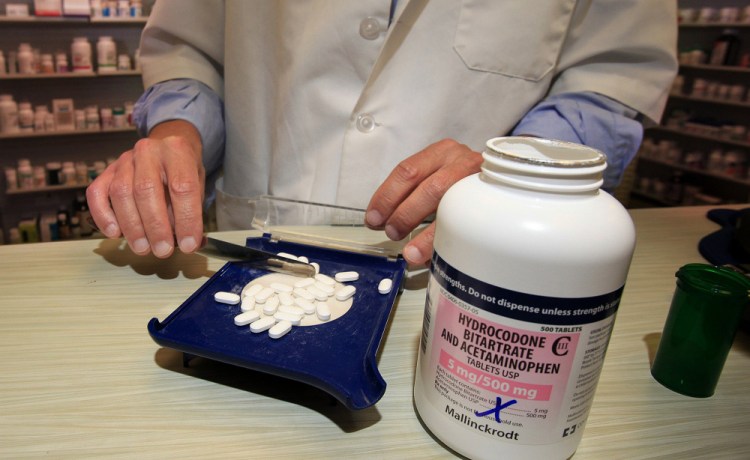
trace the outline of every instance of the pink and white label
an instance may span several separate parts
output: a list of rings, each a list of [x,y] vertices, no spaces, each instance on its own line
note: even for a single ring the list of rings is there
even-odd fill
[[[578,334],[557,334],[510,327],[489,321],[479,316],[468,312],[441,295],[438,301],[434,330],[436,337],[433,346],[439,345],[441,351],[433,350],[433,357],[448,373],[478,389],[516,399],[515,410],[523,410],[522,400],[550,403],[544,409],[557,410],[564,395],[578,342]],[[490,402],[495,400],[491,395],[485,395]]]
[[[430,351],[425,354],[429,363],[422,378],[431,382],[435,391],[430,395],[436,407],[441,407],[446,415],[462,425],[483,432],[493,426],[514,433],[513,440],[520,443],[546,444],[570,435],[582,427],[588,413],[615,316],[583,325],[562,327],[507,319],[472,307],[437,287],[432,294],[432,313],[428,313]]]
[[[549,401],[553,386],[551,385],[542,385],[526,384],[498,377],[495,375],[480,371],[473,367],[467,365],[458,360],[444,350],[440,350],[440,363],[446,369],[456,377],[477,387],[499,394],[512,396],[516,398],[543,401]]]

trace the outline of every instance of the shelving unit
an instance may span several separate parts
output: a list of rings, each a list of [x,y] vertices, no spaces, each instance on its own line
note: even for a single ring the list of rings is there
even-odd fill
[[[142,72],[135,70],[131,70],[129,71],[119,71],[98,73],[96,72],[71,72],[59,74],[24,74],[6,75],[0,76],[0,80],[23,80],[46,79],[67,79],[90,78],[124,77],[129,76],[140,76]]]
[[[24,195],[41,194],[52,193],[56,192],[77,190],[78,191],[86,189],[86,185],[59,185],[57,186],[48,186],[26,190],[14,190],[5,192],[9,195]]]
[[[712,65],[682,61],[679,72],[682,85],[678,79],[667,104],[661,125],[646,130],[643,145],[637,157],[636,175],[629,205],[634,207],[737,203],[750,201],[750,75],[750,68],[737,65]],[[740,55],[750,52],[750,23],[743,22],[680,23],[678,52],[704,52],[705,59],[709,57],[715,39],[727,28],[736,30],[741,41]],[[742,10],[747,2],[727,0],[716,2],[704,0],[679,0],[679,8],[709,8],[736,7]],[[709,165],[710,154],[720,151],[724,157],[731,152],[731,158],[738,156],[747,159],[737,167],[732,163],[723,169],[714,162]],[[715,84],[712,90],[722,86],[720,93],[695,95],[694,83],[701,80]],[[743,86],[741,97],[730,99],[726,89]]]
[[[84,130],[62,131],[50,131],[46,132],[24,133],[0,134],[0,140],[9,139],[31,139],[41,137],[79,136],[86,136],[94,134],[134,133],[137,130],[132,126],[121,128],[109,128],[97,130]]]
[[[132,61],[139,44],[141,31],[148,18],[33,17],[21,18],[0,16],[0,48],[8,59],[8,51],[17,50],[20,43],[26,42],[46,53],[65,52],[71,60],[71,44],[74,37],[86,36],[92,46],[93,58],[96,62],[96,42],[100,36],[112,36],[117,46],[117,52],[129,54]],[[0,94],[12,94],[17,102],[28,101],[34,106],[47,105],[51,112],[53,99],[73,98],[76,109],[94,105],[101,107],[123,106],[125,102],[135,102],[143,90],[139,70],[107,72],[13,75],[0,75]],[[27,158],[35,165],[44,165],[51,161],[84,161],[89,164],[114,158],[130,148],[138,139],[135,128],[129,127],[109,129],[0,134],[0,167],[15,166],[20,158]],[[70,207],[78,194],[83,193],[86,185],[81,184],[43,187],[30,190],[7,190],[4,175],[0,180],[0,230],[8,241],[9,229],[25,218],[54,213],[61,207]],[[0,15],[4,14],[6,3],[27,3],[33,13],[33,0],[0,0]],[[143,12],[149,12],[152,2],[146,1]]]

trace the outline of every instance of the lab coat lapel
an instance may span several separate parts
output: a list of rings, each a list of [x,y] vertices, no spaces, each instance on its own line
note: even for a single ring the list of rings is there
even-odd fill
[[[398,0],[392,23],[387,32],[384,44],[376,60],[365,86],[366,89],[372,82],[376,80],[391,57],[395,54],[407,35],[411,26],[424,8],[428,0]]]

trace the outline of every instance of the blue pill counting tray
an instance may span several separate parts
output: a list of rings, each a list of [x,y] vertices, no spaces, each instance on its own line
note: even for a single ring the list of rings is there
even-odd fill
[[[240,313],[240,306],[217,303],[213,295],[220,291],[239,293],[252,281],[270,273],[237,261],[225,265],[162,322],[154,318],[148,324],[148,331],[155,342],[162,346],[182,351],[187,356],[199,356],[303,382],[321,389],[333,396],[348,408],[356,410],[372,406],[384,395],[386,384],[377,367],[376,355],[406,270],[406,263],[400,256],[347,250],[326,245],[308,244],[266,233],[261,237],[247,238],[246,245],[274,253],[283,252],[305,257],[320,265],[320,272],[330,276],[342,271],[358,271],[359,280],[345,283],[357,287],[351,306],[342,316],[316,325],[295,327],[283,337],[272,339],[267,332],[254,333],[246,326],[235,326],[234,317]],[[385,278],[393,280],[393,289],[387,294],[378,293],[378,283]]]

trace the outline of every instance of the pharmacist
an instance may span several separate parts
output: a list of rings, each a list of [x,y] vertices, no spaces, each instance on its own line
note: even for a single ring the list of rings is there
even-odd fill
[[[659,120],[676,67],[676,6],[674,1],[574,0],[474,1],[438,0],[281,1],[219,0],[158,0],[142,35],[141,60],[146,91],[136,106],[136,122],[147,137],[126,152],[89,186],[87,195],[93,217],[107,237],[124,236],[135,253],[168,257],[176,248],[192,253],[201,241],[203,200],[215,196],[219,229],[250,228],[248,200],[263,194],[367,209],[367,224],[399,240],[434,210],[449,185],[479,169],[484,141],[501,134],[525,134],[584,143],[608,154],[605,187],[614,187],[640,144],[643,125]],[[410,263],[424,263],[432,252],[429,228],[403,250]]]

